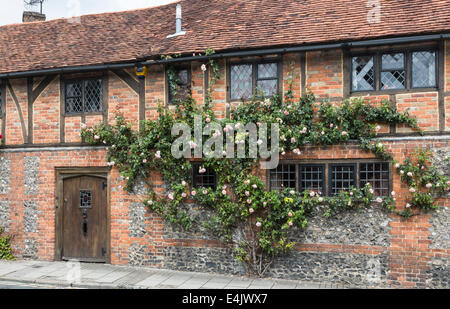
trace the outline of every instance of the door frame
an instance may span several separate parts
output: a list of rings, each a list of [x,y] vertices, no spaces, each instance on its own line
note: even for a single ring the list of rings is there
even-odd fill
[[[111,264],[111,218],[110,195],[110,167],[55,167],[56,176],[55,179],[56,180],[55,193],[55,261],[62,261],[63,235],[63,214],[64,192],[64,180],[70,178],[88,176],[96,177],[105,179],[107,184],[107,194],[106,217],[106,229],[107,233],[106,238],[106,263]]]

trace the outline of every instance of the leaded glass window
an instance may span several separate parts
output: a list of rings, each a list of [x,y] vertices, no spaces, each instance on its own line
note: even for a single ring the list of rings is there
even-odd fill
[[[270,171],[270,186],[271,190],[279,191],[288,188],[297,189],[296,165],[292,164],[280,164],[277,168]]]
[[[363,188],[368,182],[374,190],[374,196],[388,196],[389,194],[390,183],[389,178],[389,163],[360,163],[360,187]]]
[[[80,208],[91,208],[92,206],[92,194],[90,190],[81,190],[80,193]]]
[[[412,52],[412,85],[414,88],[423,87],[436,87],[436,53],[428,51],[422,51],[418,52]]]
[[[242,65],[235,65],[231,66],[230,78],[231,82],[231,99],[234,100],[249,99],[252,95],[252,65],[248,64],[244,64]]]
[[[336,195],[343,191],[348,191],[351,187],[356,185],[355,174],[356,169],[355,165],[331,165],[329,173],[330,175],[330,195]]]
[[[278,92],[278,67],[277,63],[264,63],[262,64],[258,64],[257,68],[257,75],[258,73],[257,82],[257,89],[263,93],[265,97],[270,97]]]
[[[213,169],[205,167],[199,164],[194,164],[193,167],[193,187],[198,189],[199,188],[211,188],[215,191],[217,184],[217,180],[215,171]]]
[[[352,91],[358,91],[375,90],[375,75],[374,56],[362,56],[360,57],[352,57]]]
[[[3,102],[2,97],[2,88],[0,84],[0,118],[2,115],[2,100]]]
[[[302,192],[307,190],[309,191],[313,191],[317,193],[324,193],[324,180],[325,176],[324,171],[324,165],[300,165],[299,170],[300,168],[300,191]]]
[[[406,85],[405,55],[406,54],[400,53],[395,53],[391,54],[383,54],[381,58],[381,90],[396,89],[405,89]]]
[[[169,84],[169,94],[168,92],[169,99],[169,103],[176,104],[185,100],[189,97],[191,89],[191,79],[190,68],[185,67],[181,68],[170,69],[173,71],[167,73],[174,75],[168,77],[173,79],[173,84],[171,81]]]
[[[65,87],[65,105],[66,113],[70,114],[102,112],[103,110],[103,100],[102,79],[88,79],[90,80],[78,81],[70,81],[66,82]]]
[[[237,64],[230,65],[230,96],[231,100],[246,100],[251,98],[254,94],[261,95],[265,97],[270,97],[277,93],[279,89],[278,64],[277,62],[269,62],[259,63],[253,62],[255,63]]]

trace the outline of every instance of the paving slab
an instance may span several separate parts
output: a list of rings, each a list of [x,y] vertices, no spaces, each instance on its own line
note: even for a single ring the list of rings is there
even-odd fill
[[[206,283],[200,288],[205,289],[224,289],[232,280],[232,278],[218,277],[213,277]]]
[[[155,289],[171,289],[175,288],[182,289],[292,289],[345,288],[345,286],[326,282],[322,283],[275,279],[258,279],[239,276],[175,271],[145,268],[99,264],[72,264],[64,262],[19,261],[8,262],[0,261],[0,285],[4,284],[23,286],[32,285],[37,287],[76,288],[132,288]],[[69,272],[79,265],[82,278],[76,282],[68,280]]]
[[[178,287],[181,289],[199,289],[202,287],[212,279],[212,276],[202,275],[198,275],[200,276],[195,276],[192,278],[188,280]]]
[[[194,276],[194,274],[176,273],[174,273],[166,280],[160,283],[161,286],[173,287],[177,288],[190,279]]]
[[[128,272],[118,270],[116,271],[115,271],[106,275],[105,276],[98,279],[97,282],[106,283],[112,283],[130,274],[129,270]]]
[[[161,282],[165,281],[170,278],[171,274],[165,273],[161,273],[159,274],[154,274],[144,280],[140,281],[141,282],[136,283],[136,286],[141,287],[153,288],[160,284]]]

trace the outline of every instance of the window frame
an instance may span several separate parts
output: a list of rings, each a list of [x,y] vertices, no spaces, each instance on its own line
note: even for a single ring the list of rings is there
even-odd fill
[[[257,85],[258,81],[269,80],[275,80],[275,78],[265,78],[259,79],[258,65],[260,64],[275,63],[277,66],[277,78],[276,76],[277,84],[277,94],[281,93],[283,76],[282,67],[282,59],[280,56],[262,59],[231,60],[227,61],[227,102],[240,102],[244,101],[251,100],[252,97],[248,98],[240,99],[233,99],[231,93],[231,67],[235,65],[251,65],[252,69],[252,87],[251,92],[253,97],[256,94]],[[270,98],[274,96],[265,96],[265,98]]]
[[[439,50],[438,46],[425,46],[421,48],[398,48],[382,49],[371,52],[368,51],[348,53],[349,73],[349,87],[350,95],[367,94],[393,94],[424,91],[439,91],[439,73],[440,69],[439,64],[439,59],[441,51]],[[393,54],[395,53],[403,53],[405,56],[405,64],[406,84],[404,89],[387,89],[383,90],[381,86],[382,54]],[[415,52],[435,52],[435,86],[425,87],[413,87],[412,74],[412,54]],[[375,90],[353,90],[353,57],[368,57],[374,57],[375,81]]]
[[[331,182],[330,177],[332,177],[331,166],[341,166],[350,165],[354,166],[354,176],[355,182],[354,187],[360,189],[360,164],[383,163],[388,164],[389,193],[393,191],[394,170],[392,161],[387,161],[379,159],[358,159],[348,160],[344,159],[340,160],[339,159],[333,160],[322,160],[282,160],[279,164],[296,165],[296,191],[301,193],[300,174],[300,166],[307,166],[322,165],[324,168],[324,191],[322,192],[322,196],[327,197],[333,197],[336,195],[331,195]],[[267,170],[266,175],[266,186],[270,192],[272,189],[270,180],[271,170]]]
[[[298,190],[301,194],[302,193],[307,190],[302,187],[302,167],[319,167],[321,168],[323,177],[321,181],[322,191],[321,191],[323,196],[327,192],[326,181],[326,173],[327,165],[325,164],[297,164],[298,174],[297,172],[298,177],[297,181],[298,185],[297,184]]]
[[[414,87],[413,78],[413,67],[414,69],[413,63],[413,59],[412,57],[414,52],[434,52],[435,54],[435,86],[430,87],[426,87],[426,89],[439,89],[439,53],[438,49],[424,49],[422,50],[411,50],[410,55],[410,72],[411,76],[410,83],[410,88],[413,89],[424,89],[424,87]]]
[[[6,95],[5,97],[6,91],[5,83],[1,82],[0,83],[0,118],[1,120],[6,112],[6,106],[5,101]],[[3,134],[1,131],[0,134],[4,135]]]
[[[353,176],[354,182],[353,187],[358,188],[359,188],[357,175],[359,170],[359,164],[357,163],[331,163],[329,164],[328,165],[328,191],[327,196],[333,197],[337,195],[331,193],[333,190],[332,184],[332,179],[333,175],[332,170],[333,167],[353,167]]]
[[[206,188],[211,188],[209,187],[205,187],[201,186],[197,187],[197,181],[196,176],[199,176],[198,171],[200,166],[204,165],[204,163],[196,162],[197,163],[192,163],[192,174],[191,172],[192,178],[192,187],[193,189]],[[214,175],[214,187],[212,188],[214,191],[217,190],[218,183],[218,179],[217,174],[213,169]]]
[[[171,64],[170,66],[173,68],[178,71],[181,70],[187,70],[190,91],[192,91],[192,66],[190,62],[189,63],[177,64]],[[165,105],[167,106],[171,105],[172,106],[176,106],[176,105],[171,99],[169,83],[168,72],[169,67],[167,64],[164,68],[165,80],[165,89],[166,87],[165,95],[167,104]]]
[[[390,51],[388,52],[380,52],[379,55],[375,56],[375,57],[379,56],[378,63],[379,61],[379,79],[375,82],[379,82],[378,88],[379,90],[384,92],[389,90],[393,91],[402,90],[406,90],[408,86],[408,53],[405,51]],[[400,71],[397,69],[383,69],[383,61],[382,57],[387,54],[403,54],[404,57],[403,62],[403,69],[405,72],[405,77],[404,88],[383,89],[382,84],[382,73],[385,72],[393,72]],[[377,74],[375,71],[375,75],[377,79]]]
[[[64,110],[63,115],[66,117],[82,116],[89,115],[103,115],[106,113],[105,100],[105,80],[104,76],[95,76],[97,77],[74,78],[63,79],[63,84]],[[101,110],[94,112],[85,112],[85,88],[84,83],[92,80],[101,80],[101,97],[100,101],[101,105]],[[82,83],[83,87],[82,88],[82,103],[83,111],[75,113],[67,112],[67,85],[75,83]]]

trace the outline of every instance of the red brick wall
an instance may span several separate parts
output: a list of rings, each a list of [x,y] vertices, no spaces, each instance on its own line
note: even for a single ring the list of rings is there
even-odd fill
[[[314,93],[319,98],[327,98],[325,97],[336,98],[343,98],[343,71],[342,52],[338,51],[316,51],[312,52],[307,52],[306,57],[306,85],[307,89]]]
[[[38,255],[40,259],[50,260],[54,258],[55,224],[54,200],[55,194],[55,167],[82,167],[107,165],[105,150],[57,150],[37,152],[0,152],[0,156],[11,160],[12,181],[10,194],[0,195],[0,201],[7,200],[11,201],[12,231],[17,235],[14,242],[17,253],[23,250],[24,240],[31,235],[38,241]],[[405,286],[420,286],[429,279],[426,274],[428,263],[433,257],[449,257],[449,248],[435,249],[430,248],[430,215],[424,215],[407,221],[392,215],[390,224],[389,247],[342,244],[303,244],[296,248],[302,252],[351,252],[361,254],[375,255],[381,252],[389,252],[389,277],[393,284]],[[167,227],[157,215],[148,213],[146,217],[147,234],[142,237],[131,237],[129,232],[131,203],[139,202],[140,198],[123,191],[124,183],[114,168],[111,172],[111,261],[115,264],[125,264],[130,262],[129,249],[134,244],[145,246],[152,259],[151,266],[164,267],[164,250],[169,246],[192,247],[222,247],[218,242],[199,238],[183,239],[166,237],[164,233]],[[330,96],[337,105],[345,97],[342,55],[340,51],[306,52],[306,62],[303,68],[300,64],[300,54],[288,54],[283,56],[283,91],[287,90],[291,76],[294,76],[293,87],[295,99],[300,98],[303,83],[321,99]],[[59,143],[60,138],[60,99],[59,78],[55,78],[38,98],[33,107],[33,134],[35,144]],[[370,95],[365,98],[371,103],[378,104],[383,100],[394,100],[400,111],[407,110],[418,118],[420,127],[428,133],[439,131],[438,92],[421,92],[389,95],[385,94]],[[134,122],[136,129],[139,118],[139,95],[114,73],[109,72],[108,121],[113,122],[115,111],[124,114],[126,119]],[[157,106],[167,104],[164,65],[150,66],[145,83],[145,119],[154,119],[157,115]],[[351,144],[331,147],[305,147],[301,159],[352,159],[373,158],[372,154],[360,151],[357,146]],[[8,89],[6,99],[6,130],[7,146],[24,144],[20,118],[15,104]],[[438,149],[449,149],[448,141],[425,140],[385,142],[400,162],[417,148],[428,146]],[[219,118],[225,117],[227,109],[227,70],[225,60],[220,60],[220,78],[214,86],[212,95],[214,111]],[[24,160],[25,156],[39,156],[39,195],[27,197],[24,192]],[[39,232],[28,236],[23,231],[23,202],[32,199],[39,205]],[[193,95],[199,105],[204,103],[204,74],[201,70],[201,62],[192,63],[192,85]],[[79,134],[82,117],[76,116],[64,118],[65,143],[81,143]],[[26,132],[28,124],[27,95],[26,78],[11,81],[23,114]],[[408,188],[401,183],[398,176],[394,174],[394,189],[398,194],[398,204],[403,207]],[[450,42],[446,41],[445,91],[450,91]],[[445,124],[446,131],[450,133],[450,95],[444,99],[446,113]],[[88,116],[84,117],[87,125],[96,125],[104,119],[102,115]],[[398,127],[397,133],[411,133],[408,128]],[[442,199],[438,204],[449,207],[449,199]],[[162,185],[161,179],[156,175],[152,175],[157,184]],[[389,126],[383,126],[381,134],[390,132]],[[302,82],[302,70],[306,75],[306,80]],[[135,76],[130,69],[129,75]]]
[[[33,143],[40,143],[47,144],[60,142],[60,86],[59,77],[57,77],[41,94],[36,100],[33,105]],[[39,85],[36,81],[34,84]]]

